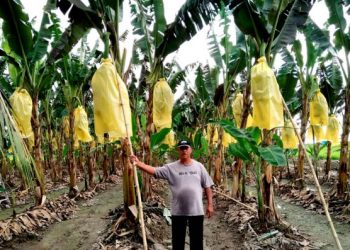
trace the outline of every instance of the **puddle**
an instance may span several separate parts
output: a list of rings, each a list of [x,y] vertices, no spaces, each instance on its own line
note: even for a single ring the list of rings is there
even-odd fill
[[[280,214],[285,216],[284,220],[292,224],[298,228],[302,232],[310,236],[313,241],[323,250],[331,250],[336,249],[336,244],[333,238],[326,216],[318,214],[314,212],[305,209],[299,206],[288,203],[283,201],[277,197],[276,197],[277,208]],[[338,222],[333,220],[334,226],[336,230],[343,249],[350,249],[350,239],[349,235],[350,231],[350,224],[342,224]]]

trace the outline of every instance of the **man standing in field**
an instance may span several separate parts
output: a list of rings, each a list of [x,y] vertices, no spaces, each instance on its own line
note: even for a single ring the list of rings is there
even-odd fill
[[[191,250],[203,250],[203,230],[204,212],[202,198],[204,188],[207,199],[207,208],[206,213],[209,219],[213,214],[212,192],[211,188],[213,182],[203,165],[199,162],[191,158],[192,149],[190,144],[187,140],[182,140],[176,145],[179,153],[179,160],[165,165],[161,167],[157,168],[148,165],[138,160],[137,156],[130,156],[131,160],[137,167],[151,175],[155,176],[155,178],[165,179],[169,183],[172,195],[171,209],[172,219],[172,240],[173,250],[183,250],[185,245],[186,227],[188,223],[189,228],[190,246]]]

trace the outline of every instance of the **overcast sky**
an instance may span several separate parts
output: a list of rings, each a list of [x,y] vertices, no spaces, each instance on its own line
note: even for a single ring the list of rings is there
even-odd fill
[[[208,51],[207,40],[207,34],[210,27],[206,26],[190,41],[183,44],[177,53],[176,58],[180,65],[184,66],[198,61],[204,63],[211,59]],[[25,10],[29,15],[30,19],[36,17],[37,27],[39,27],[42,13],[42,6],[45,4],[46,0],[33,0],[34,1],[26,0],[22,0]],[[317,1],[314,5],[311,11],[310,16],[318,25],[322,27],[328,17],[328,11],[324,1]],[[186,0],[164,0],[165,15],[168,23],[173,21],[177,12],[185,1]],[[127,29],[130,29],[128,40],[124,44],[129,47],[129,51],[131,51],[131,46],[133,42],[129,11],[126,9],[123,22],[121,26],[121,32]],[[93,30],[89,36],[89,41],[93,42],[99,38],[96,32]],[[64,16],[58,11],[59,16],[62,21],[62,26],[63,28],[67,26],[67,17]],[[219,34],[222,32],[220,28],[215,28],[215,32]],[[232,33],[231,38],[234,39],[234,28],[232,25]],[[35,4],[32,3],[35,1]]]

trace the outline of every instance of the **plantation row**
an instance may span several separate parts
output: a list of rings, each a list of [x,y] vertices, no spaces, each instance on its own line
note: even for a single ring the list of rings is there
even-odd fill
[[[97,175],[102,182],[119,169],[123,171],[124,204],[128,217],[133,217],[127,207],[137,204],[135,190],[138,181],[129,159],[131,142],[134,153],[147,164],[157,166],[176,156],[175,143],[178,139],[187,139],[193,144],[193,157],[204,163],[215,184],[219,186],[232,175],[232,197],[244,201],[247,171],[254,173],[257,190],[259,218],[261,223],[279,223],[274,201],[274,168],[287,166],[288,158],[296,158],[296,169],[293,183],[300,189],[305,187],[304,166],[307,155],[304,146],[307,134],[314,145],[308,147],[309,153],[317,160],[321,149],[327,146],[325,175],[330,177],[332,146],[340,147],[337,195],[340,200],[348,200],[348,139],[350,126],[349,1],[324,0],[330,14],[323,27],[318,27],[309,16],[315,0],[261,1],[242,0],[236,1],[185,1],[172,23],[167,23],[164,13],[166,2],[161,0],[128,2],[91,0],[87,3],[65,0],[57,1],[47,0],[38,31],[18,0],[8,0],[1,4],[0,15],[2,26],[0,61],[1,106],[0,104],[2,192],[8,192],[16,186],[21,188],[34,187],[37,205],[45,203],[46,185],[50,178],[54,183],[69,177],[69,196],[74,197],[79,193],[77,175],[85,178],[88,188],[94,188]],[[170,60],[173,53],[205,26],[219,21],[219,26],[212,25],[207,37],[209,50],[214,64],[179,65],[175,60]],[[132,34],[135,40],[131,52],[123,48],[123,44],[130,31],[121,26],[122,15],[130,9],[132,18]],[[151,196],[150,177],[140,173],[142,201],[146,201]],[[86,36],[92,30],[96,30],[104,44],[104,51],[99,51],[97,44],[91,49]],[[69,16],[69,25],[65,30],[61,30],[57,11]],[[195,75],[194,84],[187,79],[193,71]],[[175,91],[181,91],[181,98],[174,100]],[[275,65],[276,58],[282,58],[283,64]],[[229,27],[236,27],[236,34],[231,34]],[[13,183],[13,176],[19,179],[19,183]],[[334,28],[335,32],[328,32],[329,27]]]

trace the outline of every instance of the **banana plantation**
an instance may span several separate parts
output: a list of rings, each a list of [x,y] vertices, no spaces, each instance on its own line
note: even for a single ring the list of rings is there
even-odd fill
[[[174,4],[169,0],[46,0],[42,6],[30,1],[42,13],[33,19],[24,3],[30,0],[2,0],[0,4],[0,210],[0,249],[172,249],[172,227],[170,182],[159,180],[139,169],[130,157],[136,157],[147,166],[159,167],[179,159],[178,140],[184,140],[190,144],[193,159],[203,164],[214,183],[212,187],[214,215],[204,219],[204,249],[350,249],[349,141],[350,123],[350,0],[205,0],[201,1],[183,0],[178,8],[171,8],[174,18],[170,18],[165,10]],[[191,55],[189,64],[180,64],[177,56],[186,44],[202,48],[209,55],[204,64]],[[323,19],[321,26],[310,14],[315,7]],[[206,29],[205,39],[192,43]],[[190,247],[186,236],[186,250]]]

